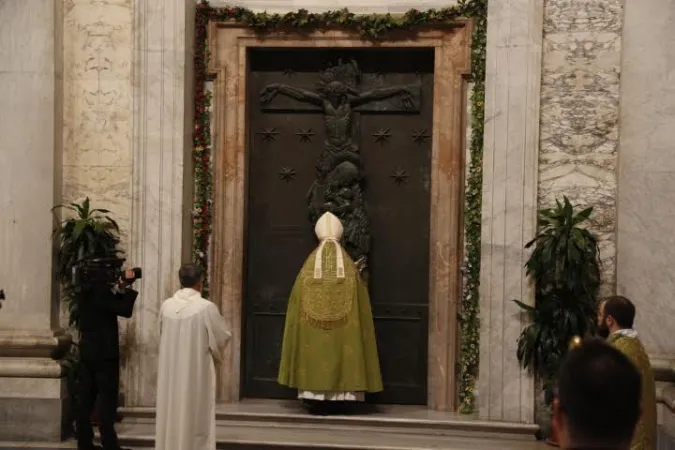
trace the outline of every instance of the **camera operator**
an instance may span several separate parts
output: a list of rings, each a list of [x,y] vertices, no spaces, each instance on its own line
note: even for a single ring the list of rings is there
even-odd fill
[[[105,282],[100,281],[83,283],[79,305],[80,319],[80,363],[78,367],[78,385],[77,432],[78,450],[92,450],[96,448],[93,444],[93,432],[91,418],[92,412],[98,400],[99,428],[103,450],[120,450],[117,435],[114,428],[119,392],[119,342],[118,317],[131,318],[138,293],[130,288],[134,281],[140,277],[140,269],[125,270],[118,278]]]

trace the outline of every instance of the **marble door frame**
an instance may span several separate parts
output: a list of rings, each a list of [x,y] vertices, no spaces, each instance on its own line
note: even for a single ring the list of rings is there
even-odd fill
[[[466,87],[465,76],[470,70],[472,22],[459,20],[455,26],[416,34],[376,44],[361,40],[357,34],[337,31],[299,35],[284,33],[260,36],[234,23],[214,22],[209,25],[209,46],[212,56],[209,69],[214,75],[214,178],[215,190],[211,269],[212,297],[233,327],[234,334],[219,375],[219,401],[236,402],[240,397],[241,332],[245,213],[246,91],[247,49],[254,47],[421,47],[434,48],[435,54],[434,101],[432,147],[432,190],[431,194],[428,389],[428,406],[437,410],[453,410],[456,403],[457,311],[461,293],[462,236],[466,111]]]
[[[480,305],[480,374],[477,387],[479,414],[482,419],[517,422],[532,422],[534,418],[534,385],[531,377],[521,369],[514,357],[517,337],[526,320],[514,307],[510,299],[521,298],[529,302],[535,301],[521,265],[527,257],[522,245],[532,237],[536,226],[538,175],[540,82],[542,75],[543,0],[489,0],[488,21],[483,169]],[[158,347],[157,314],[162,301],[179,288],[175,272],[180,262],[191,260],[191,184],[194,33],[197,2],[193,0],[133,0],[134,21],[133,64],[133,130],[130,137],[133,156],[132,209],[129,245],[130,261],[145,268],[146,275],[139,285],[141,293],[127,335],[128,358],[124,368],[125,393],[128,406],[154,406]],[[236,365],[236,372],[228,375],[230,388],[224,387],[223,399],[238,399],[238,387],[233,387],[232,380],[238,378],[238,346],[235,355],[227,355]],[[437,359],[432,365],[453,375],[451,354],[436,353]],[[438,335],[450,335],[441,317],[455,319],[447,309],[437,316]],[[220,255],[220,271],[233,265],[231,252]],[[236,287],[221,288],[220,295],[238,295],[240,280]],[[233,211],[221,211],[218,224],[235,217]],[[221,89],[228,87],[222,81],[226,68],[220,65]],[[226,136],[215,135],[216,142],[221,148]],[[228,174],[230,186],[238,180],[236,173]],[[347,36],[348,43],[361,45],[357,39]],[[448,403],[439,400],[435,406],[441,409]],[[222,202],[223,186],[222,180],[218,191]],[[443,398],[454,398],[446,390]],[[236,83],[230,83],[229,89],[236,89]],[[380,12],[387,12],[384,2]]]

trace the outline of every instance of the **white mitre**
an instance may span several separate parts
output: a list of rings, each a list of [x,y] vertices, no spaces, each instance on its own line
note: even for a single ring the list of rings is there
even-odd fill
[[[330,212],[325,212],[318,220],[315,226],[315,233],[320,242],[327,240],[335,240],[339,241],[342,237],[343,233],[343,227],[341,222],[335,215]]]
[[[315,233],[320,243],[316,253],[315,260],[314,279],[322,279],[323,257],[323,249],[327,242],[336,246],[336,273],[338,278],[344,278],[345,276],[343,253],[339,242],[343,234],[343,226],[339,219],[332,213],[326,211],[318,220],[315,227]]]

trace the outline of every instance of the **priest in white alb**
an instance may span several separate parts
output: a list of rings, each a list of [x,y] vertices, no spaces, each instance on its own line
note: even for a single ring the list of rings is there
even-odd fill
[[[201,296],[203,273],[199,266],[192,264],[182,265],[179,271],[181,289],[163,303],[160,312],[160,340],[156,411],[156,448],[163,450],[216,450],[215,400],[216,396],[216,376],[215,363],[221,361],[224,348],[230,337],[231,333],[215,305]]]

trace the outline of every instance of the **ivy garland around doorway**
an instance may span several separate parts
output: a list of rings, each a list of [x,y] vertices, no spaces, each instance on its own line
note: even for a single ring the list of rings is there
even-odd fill
[[[195,188],[193,211],[194,257],[208,275],[208,253],[213,215],[213,185],[210,111],[212,96],[206,85],[210,78],[207,68],[210,55],[207,43],[207,28],[210,21],[234,21],[262,33],[279,31],[310,32],[331,29],[340,29],[358,32],[364,39],[377,40],[394,31],[410,31],[451,24],[461,18],[472,18],[474,22],[472,49],[471,80],[473,87],[471,94],[471,132],[464,212],[465,240],[465,280],[460,312],[459,399],[459,411],[466,413],[473,412],[475,407],[474,393],[479,359],[479,289],[482,175],[484,110],[485,52],[487,21],[487,0],[461,0],[454,6],[442,9],[422,11],[413,9],[402,15],[379,14],[357,15],[345,9],[315,14],[304,10],[282,14],[256,13],[241,7],[212,8],[206,0],[202,0],[198,7],[196,17],[196,37],[194,63],[195,77],[194,128],[193,134],[194,146],[193,153]],[[208,296],[208,280],[205,281],[205,291]]]

